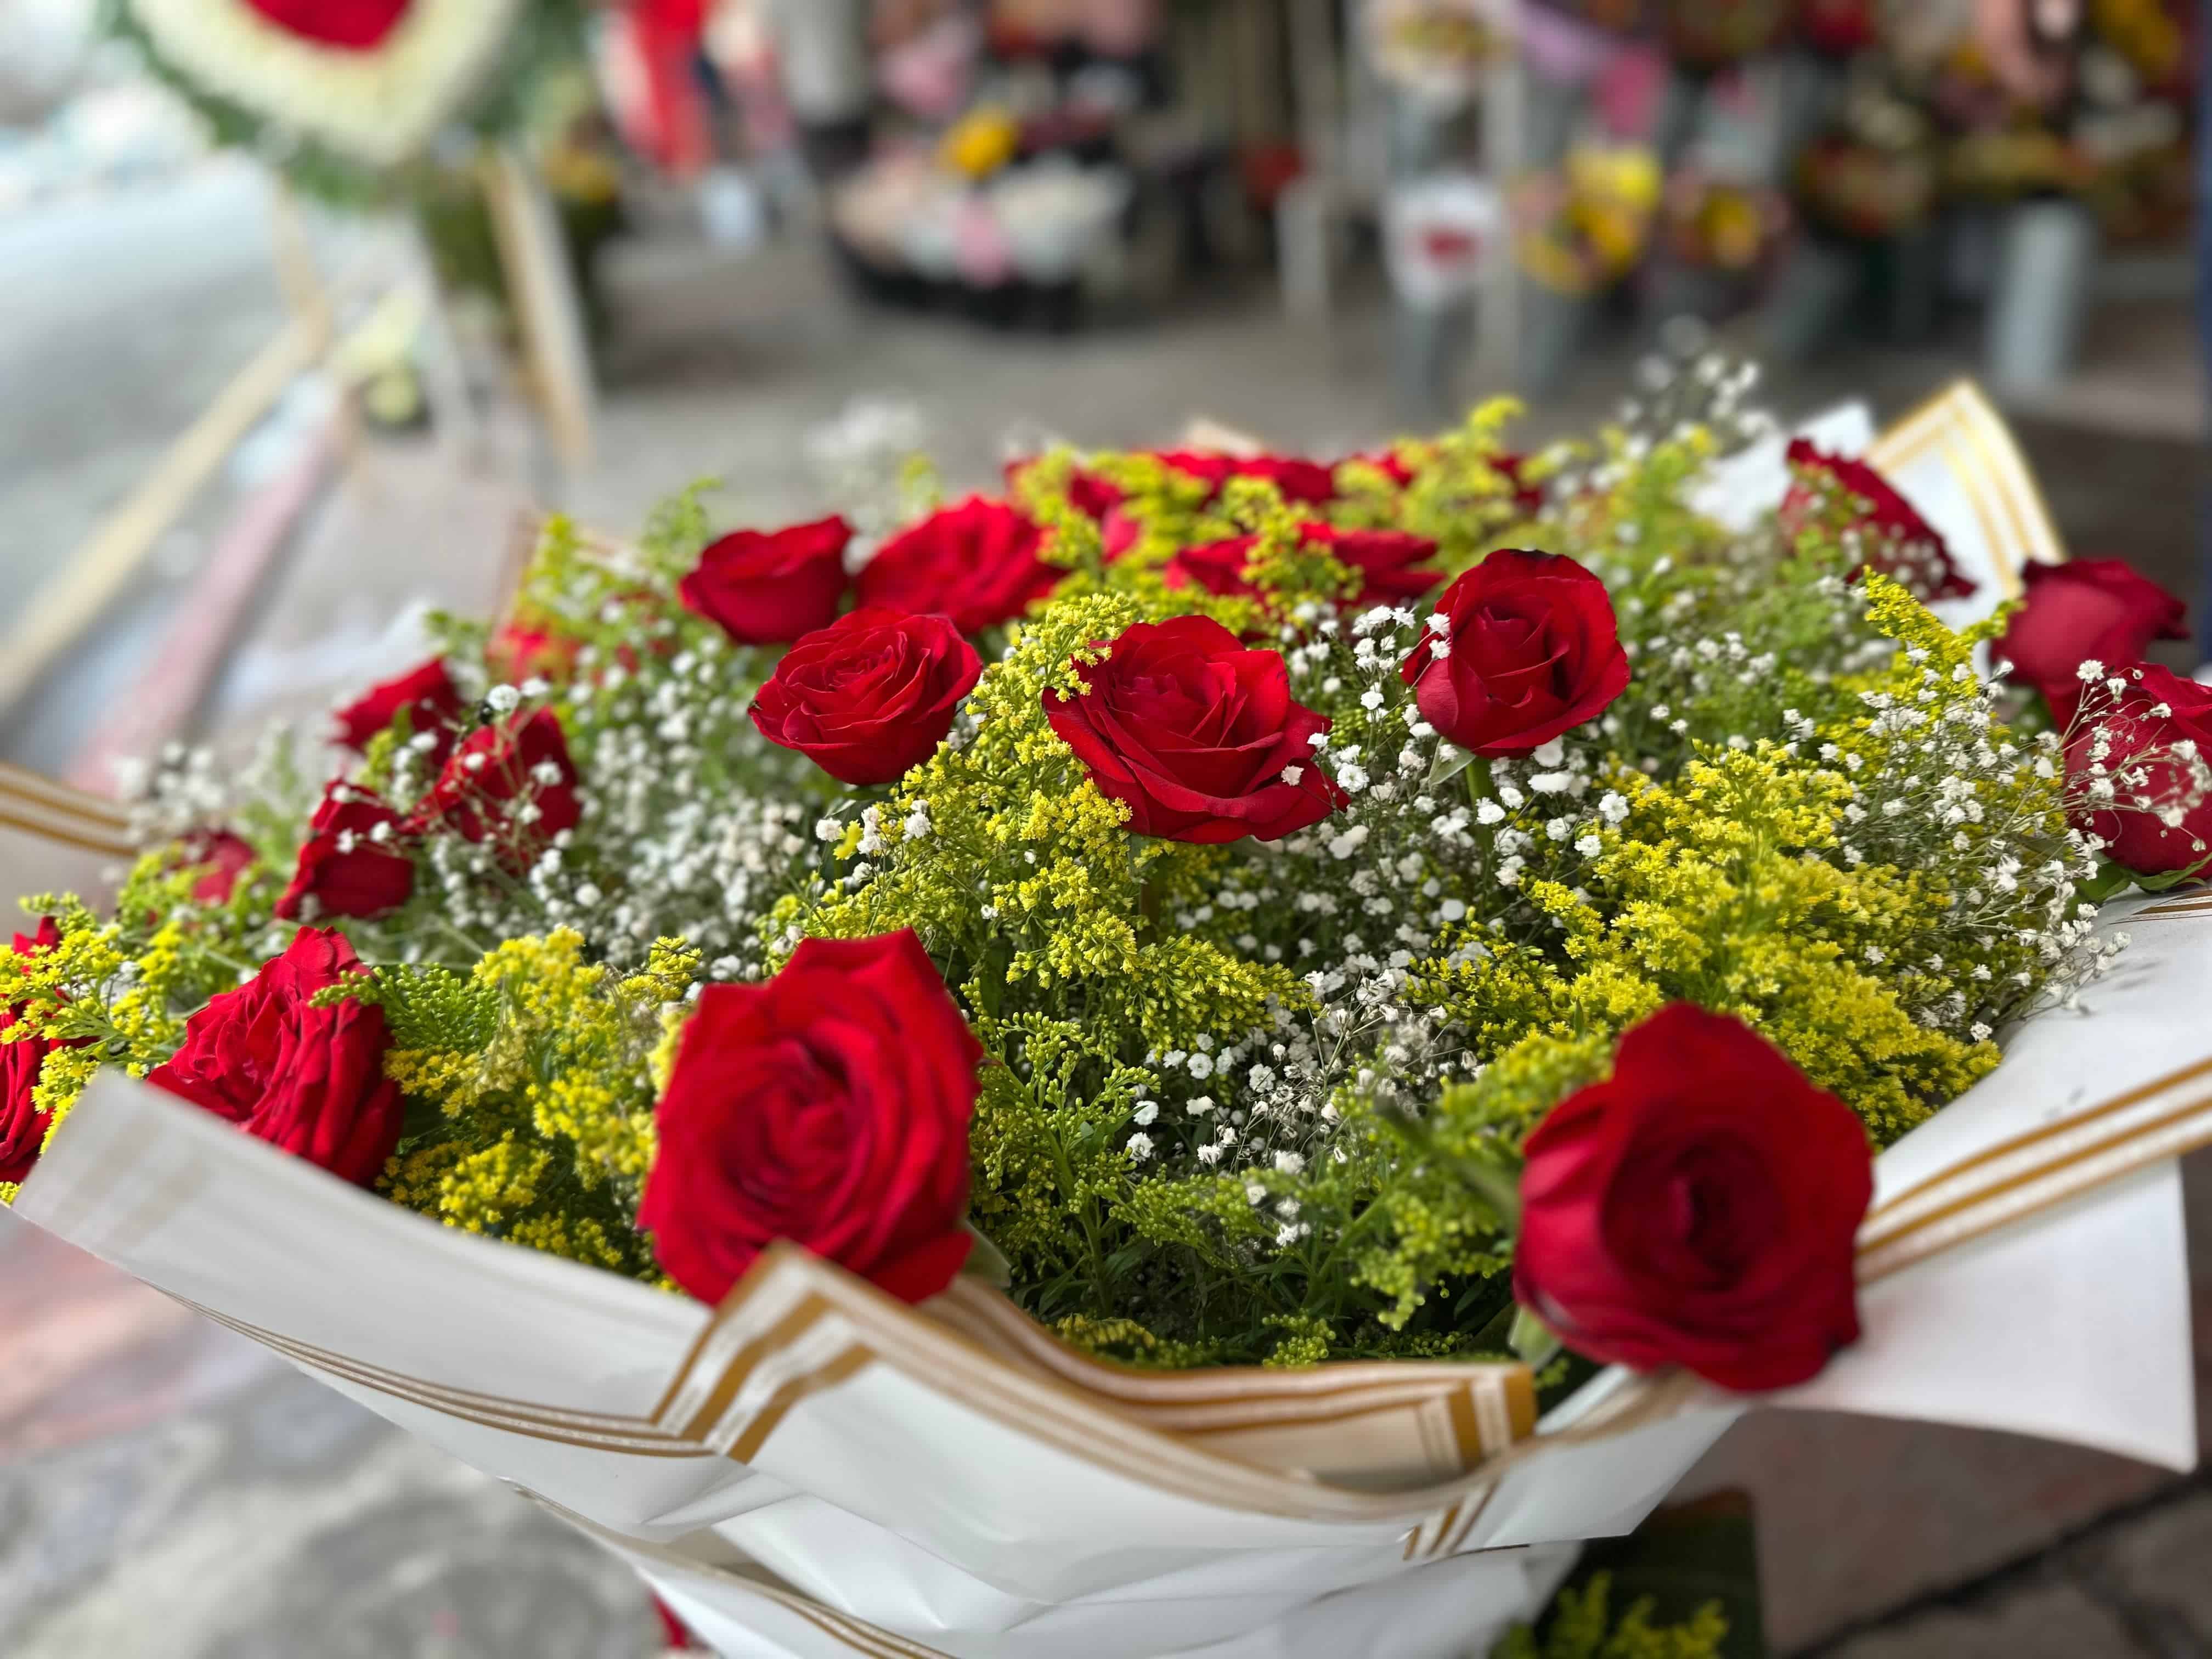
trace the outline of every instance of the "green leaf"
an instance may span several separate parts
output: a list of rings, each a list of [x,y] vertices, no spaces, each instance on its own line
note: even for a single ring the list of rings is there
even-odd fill
[[[965,1275],[978,1278],[1003,1291],[1011,1289],[1013,1277],[1011,1262],[997,1244],[971,1223],[965,1223],[964,1226],[974,1243],[961,1271]]]
[[[1533,1369],[1540,1369],[1559,1352],[1564,1345],[1559,1335],[1528,1310],[1516,1304],[1506,1340],[1512,1351]]]

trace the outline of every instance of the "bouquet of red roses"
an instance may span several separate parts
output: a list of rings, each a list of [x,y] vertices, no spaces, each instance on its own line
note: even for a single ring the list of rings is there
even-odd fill
[[[2173,615],[2115,571],[2061,566],[2011,446],[1978,398],[1955,393],[1870,447],[1851,418],[1719,457],[1747,380],[1705,363],[1634,427],[1531,457],[1505,448],[1502,406],[1442,434],[1333,462],[1218,450],[1032,457],[996,495],[932,505],[871,546],[842,520],[715,534],[696,496],[672,502],[629,547],[553,522],[501,624],[441,619],[434,655],[230,777],[186,755],[148,776],[137,814],[148,850],[106,908],[48,893],[0,963],[0,1197],[545,1504],[635,1561],[699,1636],[728,1654],[1444,1656],[1475,1650],[1541,1606],[1584,1539],[1627,1529],[1751,1400],[1848,1406],[2061,1434],[2185,1465],[2194,1456],[2175,1153],[2212,1136],[2198,990],[2212,959],[2212,908],[2176,889],[2205,868],[2212,798],[2204,696],[2136,659]],[[2133,939],[2096,906],[2135,883]],[[2051,1364],[2062,1342],[2124,1371]]]

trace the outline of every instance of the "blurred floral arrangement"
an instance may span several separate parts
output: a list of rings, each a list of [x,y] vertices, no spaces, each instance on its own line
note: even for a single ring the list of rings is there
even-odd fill
[[[1735,181],[1697,168],[1679,168],[1667,181],[1659,216],[1659,240],[1669,257],[1686,264],[1736,276],[1750,275],[1771,258],[1790,228],[1791,217],[1786,200],[1778,192],[1758,184]]]
[[[1560,172],[1534,174],[1517,185],[1512,203],[1516,256],[1523,272],[1544,289],[1577,296],[1601,291],[1627,276],[1640,263],[1649,247],[1664,182],[1656,155],[1642,146],[1583,144],[1571,151]]]
[[[102,27],[133,46],[150,70],[194,106],[216,143],[253,151],[310,196],[362,206],[389,200],[442,132],[455,125],[485,137],[513,135],[533,122],[544,100],[581,81],[585,9],[579,0],[380,0],[364,5],[333,0],[102,0]]]
[[[1869,1157],[1996,1066],[1995,1032],[2103,972],[2117,945],[2092,938],[2093,894],[2201,872],[2212,814],[2205,691],[2134,659],[2175,611],[2143,583],[2089,563],[2043,574],[2018,615],[1954,635],[1923,607],[1966,586],[1936,534],[1871,469],[1798,446],[1790,500],[1753,532],[1731,537],[1684,503],[1714,439],[1662,402],[1662,426],[1516,456],[1498,404],[1453,430],[1337,462],[1206,452],[1043,454],[1010,469],[1007,495],[930,505],[860,557],[844,519],[716,535],[695,494],[669,502],[631,549],[553,523],[501,625],[441,619],[440,653],[338,711],[335,776],[299,734],[279,733],[244,776],[173,756],[145,781],[146,854],[108,915],[52,895],[0,965],[6,1081],[0,1177],[23,1181],[96,1072],[118,1066],[426,1216],[715,1301],[775,1238],[791,1238],[910,1301],[976,1267],[1074,1346],[1152,1366],[1559,1351],[1766,1389],[1808,1376],[1854,1334],[1850,1244],[1869,1193]],[[1787,1227],[1686,1231],[1662,1165],[1711,1136],[1698,1215],[1782,1205]],[[1748,379],[1713,366],[1696,380],[1708,414],[1730,419]],[[1683,1269],[1653,1279],[1607,1242],[1633,1237]],[[2043,703],[1974,668],[1990,641]]]

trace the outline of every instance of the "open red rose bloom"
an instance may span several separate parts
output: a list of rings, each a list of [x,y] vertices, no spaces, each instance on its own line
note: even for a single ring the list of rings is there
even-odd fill
[[[1015,507],[980,496],[940,510],[885,541],[859,574],[858,590],[861,605],[910,613],[945,615],[962,633],[971,634],[1021,617],[1031,602],[1046,595],[1066,573],[1039,558],[1043,531]]]
[[[1514,1274],[1515,1296],[1581,1353],[1643,1370],[1680,1364],[1723,1387],[1745,1392],[1776,1389],[1809,1379],[1858,1334],[1853,1243],[1872,1194],[1871,1158],[1863,1123],[1839,1099],[1814,1086],[1781,1053],[1737,1019],[1677,1003],[1642,1021],[1621,1039],[1612,1076],[1561,1101],[1526,1139]]]
[[[950,621],[941,617],[913,617],[865,606],[797,642],[762,690],[750,711],[753,724],[770,741],[806,755],[836,779],[859,787],[889,783],[932,754],[952,726],[959,702],[974,687],[981,672],[981,659]]]
[[[1608,595],[1600,580],[1569,556],[1537,551],[1500,549],[1452,583],[1437,603],[1448,630],[1426,633],[1402,665],[1402,678],[1415,689],[1420,713],[1448,740],[1486,759],[1522,756],[1601,714],[1630,683],[1631,672]]]
[[[2212,798],[2189,802],[2192,763],[2212,757],[2212,688],[2154,664],[2142,663],[2112,671],[2125,684],[2116,700],[2100,707],[2095,718],[2079,722],[2067,742],[2066,762],[2069,776],[2082,781],[2100,765],[2106,775],[2121,774],[2130,795],[2172,804],[2172,823],[2154,811],[2084,806],[2076,812],[2077,826],[2101,838],[2108,858],[2128,871],[2151,877],[2212,870]]]
[[[704,1301],[719,1301],[771,1242],[787,1237],[909,1302],[942,1291],[964,1262],[972,1242],[963,1225],[969,1180],[967,1138],[982,1051],[915,935],[904,932],[866,939],[806,940],[767,985],[708,987],[684,1030],[672,1077],[657,1110],[660,1147],[638,1212],[660,1262],[681,1287]]]
[[[2186,638],[2183,601],[2118,559],[2076,559],[2060,564],[2030,563],[2024,571],[2025,601],[1991,648],[1993,659],[2009,665],[2015,679],[2041,693],[2062,726],[2070,720],[2081,697],[2081,665],[2092,660],[2117,672],[2141,660],[2153,640]]]
[[[302,928],[285,951],[237,990],[218,994],[187,1023],[185,1040],[173,1059],[148,1075],[148,1081],[240,1127],[246,1132],[361,1186],[374,1182],[398,1141],[404,1109],[398,1085],[383,1076],[388,1036],[382,1009],[348,999],[319,1008],[311,999],[362,974],[363,967],[343,936],[332,930]]]
[[[1225,628],[1206,617],[1185,617],[1131,627],[1107,648],[1103,662],[1079,665],[1075,671],[1088,690],[1083,696],[1045,693],[1047,718],[1104,794],[1129,806],[1131,831],[1174,840],[1219,844],[1250,836],[1273,841],[1315,824],[1344,803],[1344,794],[1315,762],[1311,738],[1326,734],[1331,722],[1291,697],[1285,660],[1273,650],[1245,648]]]

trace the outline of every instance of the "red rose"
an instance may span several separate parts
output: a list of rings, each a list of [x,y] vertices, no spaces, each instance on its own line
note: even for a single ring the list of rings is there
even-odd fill
[[[246,0],[250,7],[282,29],[325,47],[341,52],[369,52],[379,46],[409,11],[411,0]]]
[[[1487,458],[1490,466],[1503,476],[1511,487],[1516,507],[1524,514],[1533,516],[1540,512],[1547,498],[1542,485],[1528,482],[1524,477],[1528,457],[1513,453],[1501,453]]]
[[[1066,574],[1037,557],[1043,534],[1038,526],[1012,507],[977,495],[935,513],[884,542],[857,578],[860,604],[915,614],[944,614],[965,635],[1019,617]]]
[[[1412,482],[1416,474],[1416,468],[1407,460],[1395,447],[1376,451],[1355,453],[1346,460],[1361,462],[1379,471],[1392,485],[1401,489]]]
[[[1346,803],[1346,796],[1316,763],[1310,738],[1328,732],[1331,721],[1291,698],[1285,660],[1273,650],[1244,648],[1227,629],[1208,617],[1181,617],[1159,623],[1134,623],[1111,643],[1105,660],[1076,668],[1088,692],[1074,697],[1048,690],[1042,697],[1048,723],[1080,760],[1102,793],[1130,806],[1129,830],[1167,840],[1220,844],[1250,836],[1270,842],[1310,827]]]
[[[2140,660],[2152,640],[2186,638],[2184,603],[2119,560],[2085,559],[2057,565],[2030,563],[2025,570],[2026,599],[1993,647],[1994,659],[2010,664],[2016,680],[2041,692],[2062,724],[2070,720],[2082,689],[2077,671],[2083,661],[2094,660],[2117,670]]]
[[[842,783],[863,787],[890,782],[930,756],[951,728],[957,705],[978,681],[982,667],[977,653],[947,618],[863,607],[801,640],[784,657],[749,711],[754,724],[769,740],[805,755]]]
[[[1163,580],[1172,590],[1194,585],[1218,597],[1258,598],[1260,593],[1246,575],[1246,568],[1259,539],[1255,534],[1247,534],[1180,549],[1162,570]]]
[[[1168,451],[1152,453],[1161,464],[1209,483],[1208,503],[1218,497],[1223,486],[1232,477],[1255,477],[1273,484],[1285,502],[1312,507],[1331,501],[1336,495],[1332,466],[1304,459],[1271,455],[1236,456],[1212,452]]]
[[[1621,1038],[1612,1076],[1558,1104],[1525,1141],[1514,1294],[1571,1346],[1593,1358],[1645,1370],[1678,1364],[1729,1389],[1765,1392],[1808,1380],[1856,1335],[1855,1235],[1872,1194],[1871,1157],[1862,1122],[1839,1099],[1814,1086],[1780,1052],[1736,1019],[1678,1002],[1648,1018]]]
[[[447,760],[435,783],[416,810],[416,830],[438,822],[471,842],[495,841],[503,844],[514,862],[577,823],[580,817],[578,780],[558,719],[550,708],[515,713],[471,734]]]
[[[299,854],[294,877],[273,908],[277,918],[292,921],[331,918],[375,918],[401,907],[413,893],[414,863],[401,848],[410,832],[400,815],[374,793],[340,780],[332,780],[310,821],[310,835]]]
[[[338,743],[357,752],[364,752],[371,738],[390,727],[404,708],[408,713],[411,733],[430,732],[437,738],[434,764],[451,750],[454,728],[465,713],[465,702],[449,676],[443,659],[433,658],[401,676],[380,684],[336,713]]]
[[[944,1291],[966,1260],[972,1237],[963,1228],[969,1180],[968,1133],[982,1051],[915,933],[904,931],[868,939],[803,941],[782,970],[765,985],[710,984],[682,1033],[670,1082],[656,1109],[659,1147],[637,1214],[661,1265],[681,1287],[701,1300],[718,1303],[771,1243],[787,1238],[911,1303]]]
[[[1122,489],[1103,476],[1079,466],[1072,466],[1066,475],[1065,493],[1071,505],[1089,518],[1101,521],[1126,498]],[[1038,464],[1038,457],[1029,457],[1006,463],[1002,471],[1010,495],[1018,490],[1023,477]]]
[[[2107,775],[2126,769],[2130,775],[2117,785],[2121,799],[2168,804],[2181,811],[2180,822],[2170,825],[2145,806],[2079,813],[2079,826],[2102,839],[2112,860],[2139,875],[2155,876],[2204,866],[2212,843],[2212,797],[2187,806],[2193,769],[2175,749],[2181,743],[2194,744],[2196,756],[2212,761],[2212,688],[2155,665],[2145,663],[2108,669],[2129,682],[2115,703],[2100,706],[2096,717],[2079,722],[2066,747],[2069,781],[2080,787],[2100,763]]]
[[[684,608],[718,624],[739,644],[789,643],[835,621],[848,580],[842,560],[853,528],[840,514],[769,532],[743,530],[722,537],[706,547],[694,569],[683,578],[678,591]]]
[[[1630,665],[1619,641],[1614,614],[1602,581],[1570,557],[1538,551],[1500,549],[1454,581],[1437,602],[1450,629],[1443,640],[1428,631],[1402,664],[1401,677],[1414,687],[1419,712],[1444,738],[1481,757],[1521,757],[1604,711],[1631,681]]]
[[[1109,510],[1101,523],[1101,550],[1103,561],[1111,564],[1137,544],[1143,534],[1143,526],[1139,520],[1119,506]]]
[[[1419,567],[1437,551],[1435,541],[1407,532],[1385,530],[1342,530],[1316,520],[1300,526],[1304,543],[1325,551],[1363,580],[1354,601],[1363,605],[1399,605],[1425,593],[1440,579],[1441,572]],[[1246,534],[1182,549],[1170,560],[1162,574],[1170,589],[1194,584],[1219,597],[1258,597],[1244,572],[1259,538]]]
[[[57,1050],[82,1045],[82,1039],[57,1040],[34,1036],[0,1041],[0,1182],[21,1182],[40,1155],[52,1115],[38,1109],[32,1097],[47,1055]],[[28,957],[58,945],[62,939],[53,918],[43,918],[33,935],[14,934],[13,951],[18,957]],[[24,1017],[24,1005],[0,1008],[0,1040]]]
[[[382,1009],[349,999],[323,1008],[310,1006],[315,994],[357,976],[364,970],[344,937],[334,930],[302,928],[285,951],[237,990],[219,994],[187,1021],[185,1042],[173,1057],[146,1079],[240,1127],[244,1131],[360,1186],[373,1184],[398,1143],[404,1115],[399,1089],[382,1073],[388,1035]]]
[[[258,860],[258,854],[250,843],[229,830],[204,830],[189,832],[179,843],[177,859],[179,867],[197,869],[203,872],[190,894],[195,903],[217,907],[229,902],[240,876]]]
[[[1360,575],[1363,582],[1354,599],[1361,605],[1400,605],[1422,596],[1436,586],[1443,573],[1423,566],[1437,550],[1434,540],[1408,532],[1389,530],[1346,530],[1314,521],[1302,527],[1306,541],[1318,545],[1340,564]]]
[[[1871,541],[1866,565],[1900,581],[1924,601],[1971,596],[1977,587],[1953,562],[1943,538],[1875,468],[1862,461],[1823,452],[1804,439],[1792,440],[1786,455],[1790,467],[1826,477],[1860,501],[1863,514],[1857,526]],[[1778,513],[1784,530],[1794,535],[1813,507],[1816,496],[1807,483],[1794,482]]]
[[[556,683],[566,681],[573,672],[582,647],[580,641],[552,632],[508,621],[496,629],[486,647],[486,665],[495,679],[501,683],[520,684],[534,677]]]

